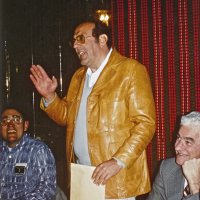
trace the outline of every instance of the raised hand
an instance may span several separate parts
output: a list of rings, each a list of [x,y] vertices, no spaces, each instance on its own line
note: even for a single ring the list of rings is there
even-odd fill
[[[118,165],[116,160],[115,159],[111,159],[102,163],[96,167],[93,173],[92,178],[94,181],[94,183],[98,185],[103,184],[103,185],[106,184],[106,183],[110,178],[118,173],[122,168],[122,167]]]
[[[39,65],[32,65],[30,69],[30,70],[32,74],[30,74],[30,78],[32,81],[34,85],[37,90],[47,101],[51,101],[55,96],[55,91],[58,85],[57,80],[53,75],[52,80],[47,74],[45,70]]]

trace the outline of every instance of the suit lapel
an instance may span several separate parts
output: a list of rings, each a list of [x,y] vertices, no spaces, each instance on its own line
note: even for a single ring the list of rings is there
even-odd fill
[[[180,197],[181,198],[182,198],[184,185],[184,179],[180,166],[179,169],[178,169],[176,174],[175,175],[175,181],[176,183],[175,186],[176,184],[175,188],[176,192]]]
[[[171,175],[172,179],[169,179],[172,181],[169,181],[169,187],[167,192],[168,194],[168,198],[169,196],[168,200],[181,199],[183,194],[184,182],[184,178],[182,173],[181,168],[180,166],[176,165],[177,168],[173,172]]]

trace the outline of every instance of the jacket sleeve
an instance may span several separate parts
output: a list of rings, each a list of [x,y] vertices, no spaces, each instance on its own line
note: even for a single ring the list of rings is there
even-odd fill
[[[38,174],[36,175],[38,179],[38,184],[35,189],[31,192],[30,193],[28,192],[23,199],[26,200],[47,200],[52,199],[55,194],[56,190],[56,167],[54,158],[52,153],[50,149],[46,146],[45,146],[41,148],[40,149],[37,154],[36,154],[34,163],[35,165],[38,169]]]
[[[46,112],[48,116],[58,124],[65,127],[67,119],[68,105],[66,97],[65,97],[62,99],[60,99],[57,95],[54,100],[46,107],[45,106],[42,99],[41,98],[40,104],[40,108]]]
[[[68,117],[72,114],[71,110],[72,104],[75,105],[76,105],[75,99],[76,99],[78,91],[79,91],[82,80],[84,78],[85,68],[84,69],[83,67],[78,70],[77,70],[73,76],[68,89],[66,96],[61,99],[57,94],[55,98],[46,108],[45,106],[42,99],[41,98],[40,104],[40,108],[45,111],[48,116],[58,124],[62,126],[66,126],[67,124]]]

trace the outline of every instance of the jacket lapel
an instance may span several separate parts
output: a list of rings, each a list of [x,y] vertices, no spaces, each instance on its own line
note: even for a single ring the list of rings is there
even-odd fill
[[[184,178],[182,173],[181,168],[180,166],[176,165],[176,168],[171,175],[172,179],[168,179],[171,180],[168,184],[169,184],[169,187],[167,191],[168,195],[167,196],[169,200],[180,199],[182,198],[184,185]]]

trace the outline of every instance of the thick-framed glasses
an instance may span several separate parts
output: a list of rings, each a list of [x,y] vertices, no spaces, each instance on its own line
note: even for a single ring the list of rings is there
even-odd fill
[[[78,44],[84,44],[87,38],[90,37],[95,37],[93,36],[85,36],[81,34],[72,39],[72,41],[70,41],[70,46],[74,47],[73,46],[76,41]]]
[[[23,120],[23,118],[22,117],[17,115],[12,115],[14,116],[6,117],[2,118],[1,121],[1,125],[4,126],[8,125],[11,121],[15,124],[21,124]]]

